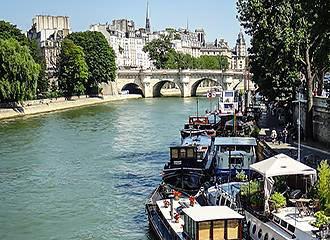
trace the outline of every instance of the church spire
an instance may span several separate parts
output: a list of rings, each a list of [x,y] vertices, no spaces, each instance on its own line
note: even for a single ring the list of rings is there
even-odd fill
[[[149,13],[149,3],[147,0],[147,4],[146,17],[146,23],[145,28],[147,33],[150,33],[151,31],[151,27]]]

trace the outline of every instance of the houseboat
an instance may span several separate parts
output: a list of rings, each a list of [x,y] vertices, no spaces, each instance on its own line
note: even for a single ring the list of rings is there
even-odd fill
[[[306,194],[308,190],[306,186],[315,184],[316,178],[316,170],[307,166],[296,160],[284,154],[278,154],[278,155],[251,165],[251,169],[258,173],[262,176],[264,185],[260,191],[264,194],[257,196],[265,203],[260,207],[256,206],[253,200],[253,195],[249,196],[251,200],[244,204],[245,214],[247,225],[247,230],[250,236],[254,240],[266,239],[273,240],[291,240],[289,239],[304,240],[330,239],[329,226],[322,230],[312,225],[316,220],[314,213],[319,210],[317,200],[303,198],[297,193],[301,192]],[[286,195],[286,204],[277,209],[274,204],[274,200],[271,199],[275,191],[276,181],[277,176],[285,176],[292,181],[286,181],[286,187],[293,190]]]
[[[214,141],[215,151],[215,173],[217,177],[224,178],[227,182],[232,176],[237,174],[237,171],[243,171],[247,174],[250,174],[250,170],[249,166],[257,161],[256,154],[256,145],[257,147],[256,139],[251,137],[216,137]]]
[[[196,201],[194,197],[190,196],[180,195],[176,192],[172,194],[162,194],[163,187],[158,187],[154,192],[146,204],[146,208],[148,215],[149,223],[159,239],[164,240],[203,240],[222,239],[243,240],[243,216],[229,208],[225,206],[200,206]]]
[[[211,138],[212,137],[201,135],[195,136],[188,137],[184,139],[181,146],[170,147],[170,160],[165,166],[162,174],[162,178],[165,183],[170,185],[175,189],[183,191],[192,192],[197,192],[202,185],[204,183],[209,180],[209,169],[211,168],[212,164],[214,149]]]

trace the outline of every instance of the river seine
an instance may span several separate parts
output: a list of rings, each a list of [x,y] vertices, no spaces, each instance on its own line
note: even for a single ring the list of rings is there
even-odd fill
[[[196,113],[196,98],[157,98],[151,99],[131,100],[87,107],[61,112],[0,122],[0,240],[50,240],[80,239],[84,240],[101,239],[113,240],[120,239],[154,239],[149,231],[148,223],[144,208],[144,204],[148,196],[161,180],[160,173],[168,158],[168,147],[180,143],[179,130],[189,115]],[[199,109],[204,110],[209,107],[209,100],[200,99]]]

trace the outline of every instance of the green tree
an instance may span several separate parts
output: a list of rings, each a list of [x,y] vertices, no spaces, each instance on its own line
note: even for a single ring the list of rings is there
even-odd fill
[[[227,58],[223,56],[202,56],[198,58],[193,57],[189,54],[185,54],[180,52],[176,52],[174,49],[170,49],[167,54],[167,60],[165,66],[165,68],[174,69],[200,69],[221,70],[227,70],[229,67],[229,63]]]
[[[113,50],[109,45],[106,39],[102,33],[98,32],[87,31],[85,32],[79,32],[73,33],[67,36],[67,40],[68,39],[72,40],[75,44],[83,48],[83,51],[85,55],[85,60],[88,66],[89,75],[88,80],[85,86],[88,93],[98,93],[99,90],[98,87],[101,82],[107,83],[115,80],[116,76],[116,71],[115,54]]]
[[[60,90],[64,91],[66,96],[71,96],[75,94],[79,95],[84,94],[85,90],[85,85],[88,79],[88,67],[85,61],[84,56],[85,56],[82,48],[74,44],[74,42],[68,39],[65,39],[62,44],[61,50],[59,58],[58,73],[58,82]]]
[[[319,76],[330,68],[329,54],[329,19],[328,17],[329,1],[319,0],[276,0],[272,1],[264,0],[238,0],[237,4],[240,22],[246,30],[252,37],[251,41],[250,56],[251,71],[253,74],[253,79],[259,86],[262,94],[266,96],[272,101],[280,101],[286,103],[294,98],[298,85],[300,85],[300,74],[304,75],[306,80],[307,98],[306,130],[308,136],[312,136],[312,129],[313,81],[324,78]]]
[[[323,210],[328,214],[330,214],[330,168],[326,160],[323,160],[318,168],[319,174],[318,190],[320,201],[321,206],[321,210]]]
[[[40,70],[37,83],[37,90],[39,90],[40,91],[36,93],[45,92],[48,90],[48,85],[49,83],[45,73],[46,71],[46,66],[44,61],[40,54],[40,52],[38,48],[37,43],[35,40],[29,41],[26,36],[22,33],[20,29],[17,28],[17,26],[5,21],[0,21],[0,39],[6,39],[13,38],[17,40],[22,46],[26,46],[30,49],[30,53],[36,63],[40,65]]]
[[[1,20],[0,23],[0,39],[6,39],[13,38],[17,40],[22,46],[28,46],[30,45],[28,40],[26,36],[22,33],[20,29],[17,28],[17,26],[5,21]]]
[[[34,98],[36,94],[37,80],[39,75],[40,67],[33,59],[27,46],[21,46],[19,42],[16,39],[10,38],[5,40],[0,38],[0,100],[4,102],[15,101],[19,101],[28,100]]]
[[[149,42],[144,46],[143,51],[148,53],[149,55],[150,60],[154,62],[153,63],[157,69],[162,69],[166,67],[166,64],[169,59],[169,55],[168,54],[172,48],[172,44],[169,37],[163,36],[159,37],[161,38],[155,39]]]

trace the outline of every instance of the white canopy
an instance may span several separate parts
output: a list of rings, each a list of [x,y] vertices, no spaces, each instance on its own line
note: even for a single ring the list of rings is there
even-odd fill
[[[273,187],[274,181],[272,177],[276,176],[293,175],[310,175],[312,184],[316,181],[316,170],[288,156],[284,154],[278,154],[278,155],[254,164],[250,165],[250,169],[254,170],[264,176],[264,183],[265,205],[265,212],[269,212],[269,205],[268,201]]]
[[[316,170],[290,157],[284,154],[279,154],[275,156],[254,164],[250,165],[250,168],[258,172],[266,178],[275,176],[292,175],[315,175],[316,177]]]

